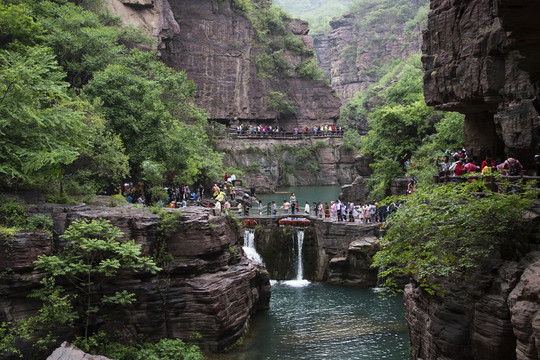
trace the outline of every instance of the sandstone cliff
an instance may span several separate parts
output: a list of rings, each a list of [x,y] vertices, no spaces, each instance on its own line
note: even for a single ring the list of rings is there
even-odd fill
[[[311,137],[304,138],[282,140],[270,139],[222,140],[217,143],[217,149],[225,154],[224,161],[225,166],[234,166],[248,170],[244,177],[248,185],[255,184],[260,187],[266,187],[271,189],[281,186],[331,185],[351,183],[354,179],[357,171],[355,167],[356,162],[355,153],[342,148],[343,140],[339,138],[320,138]]]
[[[225,123],[237,119],[243,122],[278,124],[287,128],[318,125],[332,122],[339,117],[340,100],[331,93],[331,88],[323,81],[317,81],[300,77],[294,73],[294,69],[300,62],[307,61],[312,57],[307,53],[298,55],[286,50],[282,53],[294,74],[282,73],[276,81],[268,81],[259,75],[255,59],[261,52],[260,42],[257,38],[252,22],[245,12],[233,7],[230,0],[221,1],[203,0],[199,1],[179,0],[175,1],[159,0],[154,2],[134,0],[108,0],[108,7],[125,21],[146,29],[151,34],[157,38],[162,60],[170,66],[178,70],[185,70],[188,75],[197,85],[197,104],[206,110],[210,118]],[[268,94],[273,91],[283,93],[296,108],[294,114],[283,115],[269,107],[269,98]],[[309,30],[306,24],[295,20],[290,20],[288,26],[289,36],[297,37],[307,49],[313,49],[313,41],[307,34]]]
[[[479,271],[471,272],[465,281],[450,281],[443,284],[446,294],[444,298],[427,294],[418,285],[412,284],[406,285],[404,298],[413,356],[426,360],[442,359],[509,360],[513,359],[526,360],[539,359],[540,353],[536,339],[540,336],[538,326],[540,305],[538,301],[540,290],[540,253],[531,253],[518,262],[493,260],[483,265]]]
[[[413,23],[413,19],[421,6],[426,5],[427,1],[410,1],[406,14],[402,13],[399,15],[406,18],[397,18],[395,12],[389,12],[387,16],[374,22],[365,21],[373,9],[368,4],[357,12],[346,14],[340,18],[329,22],[333,30],[327,35],[317,35],[315,39],[315,47],[320,66],[331,78],[332,88],[341,96],[344,101],[354,96],[356,92],[362,91],[380,79],[381,75],[376,69],[396,59],[405,59],[411,54],[419,51],[421,42],[421,24]],[[403,25],[406,19],[410,22],[407,27]]]
[[[465,126],[466,147],[477,156],[482,157],[488,152],[497,157],[503,157],[505,151],[510,151],[528,167],[532,167],[533,155],[540,150],[538,141],[540,134],[538,110],[539,89],[538,76],[538,22],[536,18],[540,12],[539,6],[536,2],[496,0],[462,1],[432,0],[427,29],[424,34],[423,52],[424,80],[424,92],[427,103],[439,109],[461,112],[466,115]]]
[[[100,329],[112,332],[118,330],[135,335],[140,334],[153,339],[172,337],[190,340],[195,332],[203,336],[196,341],[205,350],[221,350],[237,341],[243,334],[251,315],[258,310],[269,308],[270,286],[268,273],[263,269],[243,256],[237,224],[230,218],[212,215],[209,210],[202,208],[187,208],[182,211],[182,219],[176,231],[166,242],[166,248],[174,259],[167,269],[156,277],[146,273],[124,274],[102,289],[104,293],[112,292],[117,286],[136,293],[137,302],[128,308],[107,307],[108,319],[102,319]],[[43,275],[33,269],[33,261],[41,254],[50,254],[52,245],[59,246],[47,233],[26,232],[17,235],[12,239],[0,243],[0,322],[26,317],[34,313],[41,306],[35,299],[27,298],[29,291],[38,287]],[[95,209],[82,205],[72,207],[45,204],[36,206],[32,211],[50,215],[55,221],[55,232],[60,233],[76,218],[105,218],[122,230],[126,239],[133,239],[140,244],[144,255],[151,257],[157,246],[156,232],[160,217],[128,205],[117,208],[102,207]]]

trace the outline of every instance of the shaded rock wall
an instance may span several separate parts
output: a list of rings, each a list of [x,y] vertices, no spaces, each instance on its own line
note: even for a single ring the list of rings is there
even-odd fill
[[[205,208],[184,208],[178,229],[165,244],[174,259],[167,269],[156,277],[145,273],[123,273],[101,289],[105,295],[123,287],[136,294],[137,302],[128,308],[110,306],[106,309],[108,320],[102,319],[101,329],[111,331],[122,329],[134,334],[143,334],[147,337],[156,339],[167,336],[189,340],[196,331],[203,336],[196,342],[206,350],[221,350],[235,342],[243,335],[249,318],[255,311],[269,308],[270,286],[267,272],[243,256],[237,224],[230,218],[214,216]],[[30,290],[37,288],[43,275],[33,269],[33,262],[39,254],[50,254],[53,241],[48,234],[29,232],[16,235],[14,239],[0,242],[0,322],[26,317],[35,313],[40,305],[37,301],[26,297]],[[140,244],[144,255],[151,257],[157,246],[156,231],[160,218],[142,209],[138,209],[128,205],[117,208],[77,206],[39,205],[33,211],[52,215],[55,220],[55,228],[60,234],[76,218],[107,218],[125,233],[125,239],[133,239]]]
[[[313,281],[323,281],[338,284],[347,284],[363,286],[375,286],[377,282],[377,270],[370,267],[373,255],[378,249],[379,228],[378,224],[370,225],[352,225],[323,221],[312,216],[308,216],[312,224],[304,229],[303,262],[304,278]],[[255,219],[258,224],[255,228],[255,241],[258,252],[261,256],[272,279],[279,280],[294,279],[296,274],[297,249],[296,251],[297,228],[289,226],[280,226],[277,218],[264,217]]]
[[[225,153],[224,162],[225,166],[235,166],[240,168],[247,169],[245,176],[248,185],[254,184],[261,187],[273,188],[281,186],[320,185],[331,185],[351,183],[356,176],[356,159],[353,152],[342,149],[343,140],[339,138],[308,138],[304,139],[278,140],[271,139],[227,140],[220,140],[217,144],[217,149]]]
[[[536,341],[539,335],[537,327],[539,306],[538,299],[539,289],[540,253],[530,253],[519,262],[493,260],[487,263],[478,271],[470,273],[466,281],[460,280],[443,283],[447,295],[443,298],[427,294],[416,284],[406,285],[404,299],[411,343],[414,357],[427,360],[444,358],[445,359],[505,360],[518,359],[522,360],[538,359],[540,354]]]
[[[538,5],[533,2],[520,2],[492,0],[464,1],[432,0],[427,29],[424,34],[422,63],[424,67],[424,94],[428,104],[442,110],[457,111],[466,115],[465,126],[466,148],[480,158],[488,151],[494,156],[503,157],[505,151],[512,151],[527,167],[532,168],[533,154],[539,150],[540,129],[538,111],[538,67],[537,62],[539,42],[536,17],[539,13]]]

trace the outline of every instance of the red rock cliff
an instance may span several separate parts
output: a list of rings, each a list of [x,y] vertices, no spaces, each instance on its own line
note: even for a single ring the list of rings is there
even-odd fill
[[[538,2],[501,0],[478,0],[474,1],[456,0],[432,0],[428,20],[428,29],[424,32],[423,55],[425,99],[428,104],[440,109],[460,112],[466,114],[465,127],[466,147],[476,155],[482,157],[488,152],[497,157],[503,157],[505,152],[513,152],[526,166],[531,167],[534,153],[539,151],[540,124],[538,115],[539,83],[538,49],[540,44],[539,27],[537,19],[540,9]]]
[[[243,335],[251,315],[259,310],[268,308],[271,291],[268,274],[264,269],[244,257],[236,224],[231,218],[211,215],[210,210],[202,208],[186,208],[177,230],[166,243],[167,248],[174,259],[167,270],[157,276],[141,273],[127,273],[115,278],[113,282],[101,290],[105,293],[112,292],[119,286],[135,293],[137,300],[130,308],[106,308],[108,319],[102,319],[100,329],[113,331],[118,329],[150,338],[174,337],[190,340],[196,332],[203,336],[197,342],[205,350],[217,351],[231,345]],[[27,298],[29,291],[38,287],[43,274],[35,271],[33,263],[40,254],[51,254],[52,238],[46,233],[24,232],[7,241],[0,242],[0,322],[23,318],[35,313],[40,305],[35,299]],[[71,207],[52,205],[38,205],[34,211],[52,216],[55,220],[55,232],[62,233],[75,218],[105,218],[124,232],[124,237],[142,245],[143,255],[151,256],[158,245],[156,241],[156,231],[160,217],[146,211],[130,207],[91,209],[84,206]]]

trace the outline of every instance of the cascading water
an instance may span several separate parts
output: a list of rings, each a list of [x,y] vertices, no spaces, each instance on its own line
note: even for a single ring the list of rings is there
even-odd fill
[[[308,285],[309,281],[303,279],[303,262],[302,253],[304,238],[304,229],[296,228],[297,248],[296,255],[297,253],[297,268],[295,280],[285,281],[285,284],[296,287],[302,287]],[[294,242],[294,236],[293,239]]]
[[[247,257],[252,260],[258,262],[262,264],[264,264],[264,263],[260,255],[257,253],[255,243],[255,230],[250,228],[246,228],[244,234],[244,243],[243,250]]]

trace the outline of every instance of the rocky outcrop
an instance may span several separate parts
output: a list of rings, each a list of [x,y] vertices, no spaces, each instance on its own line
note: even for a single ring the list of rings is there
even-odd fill
[[[183,209],[176,231],[166,240],[165,246],[174,259],[157,277],[144,273],[127,273],[117,277],[101,289],[104,294],[112,293],[115,289],[122,288],[135,293],[137,300],[129,309],[111,306],[106,309],[107,319],[102,319],[100,329],[113,333],[118,330],[133,334],[142,334],[148,338],[176,337],[192,341],[192,334],[199,333],[202,337],[196,341],[203,349],[213,351],[221,350],[237,341],[245,332],[248,321],[253,313],[269,307],[270,287],[268,273],[257,264],[244,257],[239,241],[238,226],[232,218],[215,216],[205,208],[189,207]],[[0,243],[0,322],[26,317],[35,313],[40,305],[36,300],[26,297],[30,290],[37,288],[43,275],[33,269],[33,261],[41,254],[51,254],[51,245],[62,246],[47,233],[19,233],[13,238]],[[113,208],[102,206],[96,208],[83,205],[67,206],[42,204],[34,207],[33,211],[48,214],[55,220],[55,232],[62,233],[71,222],[78,218],[107,219],[122,230],[126,239],[132,239],[141,244],[143,255],[152,256],[157,248],[161,246],[155,234],[161,217],[129,205]]]
[[[414,283],[406,286],[404,300],[413,356],[427,360],[441,359],[509,360],[513,359],[526,360],[538,359],[540,354],[536,341],[538,337],[538,305],[540,260],[540,253],[531,253],[519,262],[492,260],[482,266],[479,270],[469,273],[466,278],[444,282],[445,296],[429,295]]]
[[[81,350],[74,346],[64,341],[61,346],[54,351],[46,360],[111,360],[103,356],[96,355],[92,355],[85,353]]]
[[[351,183],[356,175],[356,160],[354,152],[342,149],[343,140],[339,138],[320,138],[310,137],[286,140],[265,139],[233,140],[220,140],[217,144],[218,150],[225,153],[224,162],[225,166],[233,166],[248,170],[244,177],[249,187],[253,184],[261,188],[273,189],[280,186],[333,185]]]
[[[125,24],[135,26],[156,40],[153,46],[159,52],[165,47],[168,40],[172,37],[180,32],[180,28],[171,10],[170,5],[168,0],[106,0],[102,2],[112,13],[120,17]]]
[[[511,151],[527,167],[532,168],[533,154],[539,151],[540,123],[538,113],[538,67],[537,62],[539,41],[535,17],[538,13],[538,4],[530,2],[497,1],[493,0],[465,1],[432,0],[427,29],[424,33],[423,53],[422,60],[424,68],[424,91],[426,102],[438,109],[461,112],[466,115],[465,122],[466,146],[470,153],[482,158],[487,151],[496,157],[503,157],[505,152]]]
[[[371,269],[372,257],[379,248],[379,224],[349,224],[345,222],[337,223],[318,219],[313,216],[308,216],[311,223],[309,227],[299,228],[288,226],[280,226],[276,217],[256,217],[255,240],[257,251],[261,256],[272,279],[279,280],[294,279],[296,275],[297,263],[297,245],[298,231],[304,231],[302,256],[303,264],[304,278],[313,281],[324,281],[337,284],[346,284],[362,286],[375,286],[377,282],[377,269]]]

